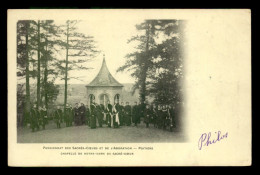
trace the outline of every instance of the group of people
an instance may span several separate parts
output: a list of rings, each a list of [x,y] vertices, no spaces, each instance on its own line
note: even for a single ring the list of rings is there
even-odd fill
[[[33,133],[35,130],[39,130],[42,125],[42,129],[45,129],[46,124],[48,124],[47,110],[45,106],[41,107],[40,106],[37,110],[36,103],[30,111],[30,125],[32,129]]]
[[[137,101],[132,107],[127,101],[125,106],[123,102],[121,102],[121,105],[117,102],[113,105],[108,101],[106,105],[102,104],[98,104],[93,100],[90,105],[90,107],[86,106],[82,103],[76,103],[74,108],[70,105],[67,104],[63,111],[59,105],[55,110],[53,114],[53,118],[56,124],[57,128],[61,128],[61,124],[64,123],[67,128],[73,125],[77,126],[84,125],[88,125],[92,129],[105,126],[112,128],[118,128],[121,126],[132,126],[130,125],[138,126],[141,122],[141,118],[148,129],[152,125],[153,127],[166,130],[168,128],[171,132],[176,125],[175,119],[176,111],[173,105],[151,105],[143,103],[137,104]],[[45,106],[37,110],[35,105],[31,111],[31,127],[33,132],[41,126],[45,130],[45,126],[48,122],[47,111]]]

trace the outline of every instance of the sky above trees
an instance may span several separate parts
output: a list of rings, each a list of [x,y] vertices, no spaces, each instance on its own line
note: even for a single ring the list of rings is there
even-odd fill
[[[125,57],[129,52],[131,52],[135,43],[127,44],[127,42],[132,36],[137,34],[138,32],[136,29],[135,25],[143,21],[141,20],[104,20],[95,20],[91,21],[87,20],[82,20],[77,24],[78,32],[93,36],[97,46],[100,52],[91,62],[87,62],[87,67],[93,68],[89,70],[80,70],[82,71],[73,70],[69,73],[80,78],[82,81],[73,79],[69,80],[69,84],[86,84],[90,82],[97,75],[102,64],[103,54],[105,54],[107,65],[112,75],[121,83],[134,83],[134,78],[130,76],[130,72],[124,72],[118,73],[116,72],[117,68],[124,64],[126,60]],[[66,55],[61,52],[56,56],[60,59],[64,59]],[[59,84],[63,84],[64,82],[58,78],[55,83]],[[55,21],[55,23],[59,25],[65,23],[65,21]]]

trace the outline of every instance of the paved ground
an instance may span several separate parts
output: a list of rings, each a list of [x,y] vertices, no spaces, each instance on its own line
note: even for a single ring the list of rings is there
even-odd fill
[[[130,126],[123,126],[119,128],[115,129],[109,128],[105,126],[101,128],[97,127],[96,129],[91,129],[87,126],[79,126],[65,127],[63,123],[61,129],[57,129],[55,124],[51,120],[50,123],[46,126],[46,130],[42,130],[35,132],[31,132],[30,128],[18,128],[18,135],[17,139],[18,143],[145,143],[160,142],[158,143],[165,142],[185,142],[184,134],[180,132],[175,129],[173,132],[165,131],[150,126],[150,128],[146,128],[142,122],[138,127]]]

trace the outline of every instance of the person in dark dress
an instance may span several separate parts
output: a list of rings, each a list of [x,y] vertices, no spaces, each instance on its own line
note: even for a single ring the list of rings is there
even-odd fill
[[[68,104],[67,103],[65,109],[64,114],[64,118],[66,125],[66,127],[69,127],[70,125],[70,118],[71,112],[70,108]]]
[[[69,116],[69,124],[70,126],[71,117],[72,119],[72,120],[75,126],[76,124],[77,126],[77,120],[76,122],[77,117],[74,115],[76,115],[75,111],[77,104],[76,102],[75,105],[75,106],[71,108],[72,107],[69,107],[71,111],[70,113],[72,114],[72,118],[70,114]]]
[[[139,114],[138,115],[139,112],[137,102],[135,102],[135,104],[132,109],[132,121],[134,124],[134,126],[137,126]]]
[[[60,123],[63,124],[61,123],[65,123],[64,112],[65,111],[63,111],[61,106],[58,106],[60,110],[59,110],[61,113],[60,112],[61,116]]]
[[[90,110],[87,104],[86,107],[86,114],[85,112],[86,116],[86,118],[85,116],[86,120],[85,124],[89,126],[90,126]]]
[[[121,104],[119,107],[120,107],[119,110],[119,116],[120,126],[123,126],[125,123],[124,119],[125,117],[124,113],[125,113],[124,109],[125,111],[124,107],[125,109],[124,104],[122,101]]]
[[[63,112],[62,107],[59,107],[58,112],[60,116],[61,120],[60,119],[60,123],[61,125],[64,121],[64,110]]]
[[[136,119],[138,124],[140,124],[141,120],[142,118],[143,120],[144,114],[144,109],[146,109],[142,106],[145,104],[139,102],[139,103],[137,107],[138,113],[137,114],[137,118]]]
[[[35,130],[35,129],[39,130],[39,113],[36,107],[36,103],[31,110],[30,113],[30,123],[32,131],[33,133]]]
[[[100,103],[101,117],[102,125],[105,124],[106,124],[106,115],[105,108],[104,104]]]
[[[72,126],[74,119],[74,110],[72,106],[73,105],[70,105],[69,110],[70,113],[69,118],[69,126]]]
[[[38,113],[38,123],[40,129],[41,125],[43,128],[43,111],[41,106],[39,106]]]
[[[80,122],[81,120],[80,125],[86,125],[86,108],[84,104],[85,103],[81,103],[81,105],[79,109],[80,115]]]
[[[174,106],[173,105],[169,105],[169,109],[170,123],[170,130],[172,133],[174,126],[175,128],[175,124],[174,117],[175,119],[174,115],[175,117],[174,111],[175,113],[174,108]]]
[[[105,109],[106,115],[106,119],[108,127],[111,127],[112,121],[112,115],[113,117],[112,110],[113,107],[110,103],[110,101],[106,102],[108,103],[107,106],[106,111]]]
[[[157,104],[153,104],[151,111],[152,112],[151,121],[151,122],[154,126],[156,129],[158,127],[157,122],[158,111],[156,105]]]
[[[158,105],[157,116],[156,124],[160,130],[163,126],[163,117],[162,106],[160,105]]]
[[[169,131],[172,131],[172,121],[170,111],[170,106],[168,105],[166,105],[167,113],[165,123],[166,121],[166,129],[169,128]]]
[[[24,115],[23,120],[23,127],[28,127],[26,126],[30,125],[30,109],[28,112],[24,107],[23,113],[23,117]]]
[[[90,106],[90,127],[91,129],[95,129],[96,127],[96,117],[97,119],[96,106],[95,101],[93,100]]]
[[[166,105],[163,105],[162,108],[162,119],[161,117],[162,121],[162,126],[164,131],[165,130],[168,124],[167,121],[168,123],[168,110],[166,109]]]
[[[130,107],[129,102],[126,102],[126,105],[124,109],[125,113],[125,124],[128,126],[132,125],[131,124],[131,105]]]
[[[149,128],[149,124],[152,116],[152,112],[148,104],[146,104],[146,107],[144,111],[144,123],[146,124],[146,128]]]
[[[45,106],[44,105],[41,109],[40,107],[40,117],[42,128],[45,129],[45,127],[48,121],[47,112],[47,110]]]
[[[80,125],[80,110],[78,104],[79,103],[76,103],[74,108],[73,109],[74,123],[77,127],[78,126]]]
[[[61,121],[62,115],[62,111],[59,106],[58,106],[54,113],[54,118],[57,128],[61,128]]]
[[[96,112],[98,121],[99,127],[102,127],[103,120],[103,116],[102,109],[101,105],[96,105]]]

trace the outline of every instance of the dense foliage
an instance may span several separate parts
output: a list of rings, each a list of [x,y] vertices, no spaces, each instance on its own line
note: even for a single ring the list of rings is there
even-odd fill
[[[154,103],[161,104],[174,104],[182,102],[183,90],[182,91],[183,68],[183,59],[184,35],[184,21],[176,20],[146,20],[146,21],[135,27],[140,33],[140,35],[135,36],[130,39],[128,43],[135,42],[135,51],[126,55],[127,62],[116,71],[132,71],[131,75],[136,78],[134,89],[139,89],[141,103],[145,103],[147,95],[153,97]]]

